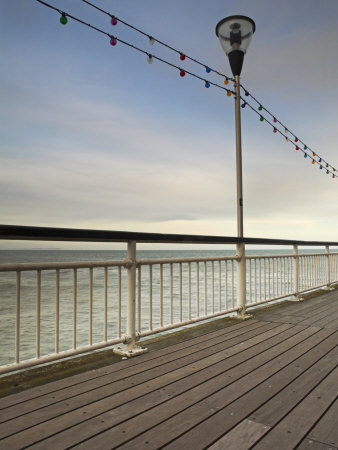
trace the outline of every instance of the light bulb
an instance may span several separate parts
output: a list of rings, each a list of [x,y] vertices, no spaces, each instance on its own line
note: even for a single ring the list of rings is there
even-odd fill
[[[274,127],[273,132],[276,133],[277,131],[276,127],[275,129]]]
[[[264,120],[264,119],[261,115],[260,117],[260,121],[263,122]]]
[[[210,87],[210,83],[207,81],[205,81],[205,87],[208,88]]]
[[[298,138],[296,136],[294,141],[297,142],[298,142]]]
[[[155,40],[151,35],[149,38],[149,44],[154,45],[155,41]]]
[[[240,106],[243,108],[245,108],[246,104],[245,102]]]
[[[206,72],[209,73],[211,72],[211,69],[208,67],[206,67]]]
[[[245,96],[249,96],[249,92],[245,91]]]
[[[185,71],[181,70],[180,71],[180,76],[183,77],[185,76]]]
[[[227,78],[224,80],[224,84],[227,85],[229,84],[229,80]]]
[[[312,164],[315,164],[315,160],[312,160]]]
[[[111,23],[113,26],[117,25],[118,21],[117,21],[116,17],[112,17],[111,22]]]
[[[180,60],[183,61],[185,60],[186,56],[185,55],[181,53],[180,56]]]
[[[65,13],[62,13],[60,20],[60,23],[64,25],[67,24],[68,21],[66,17]]]
[[[232,94],[231,91],[227,91],[227,95],[229,98]]]
[[[110,45],[115,46],[117,43],[117,41],[115,37],[112,37],[110,41]]]
[[[305,158],[308,156],[305,152],[304,157]]]
[[[153,63],[153,59],[152,55],[149,55],[147,59],[147,61],[150,65],[151,64]]]
[[[264,108],[260,105],[259,107],[258,107],[259,112],[260,111]]]
[[[274,116],[273,121],[275,124],[277,121],[277,120]]]

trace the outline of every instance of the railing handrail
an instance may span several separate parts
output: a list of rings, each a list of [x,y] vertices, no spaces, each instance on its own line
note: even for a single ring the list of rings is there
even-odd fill
[[[59,241],[86,242],[121,242],[134,241],[138,243],[175,243],[198,244],[238,244],[243,243],[251,245],[287,245],[310,246],[338,246],[338,242],[332,241],[315,241],[293,240],[283,239],[238,237],[176,234],[170,234],[105,230],[67,228],[45,227],[13,225],[0,225],[0,239],[7,240]]]

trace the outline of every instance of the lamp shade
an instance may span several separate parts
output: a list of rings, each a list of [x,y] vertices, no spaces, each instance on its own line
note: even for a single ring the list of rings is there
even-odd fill
[[[234,75],[240,75],[245,54],[249,46],[252,36],[255,31],[255,22],[246,16],[236,15],[234,16],[230,16],[221,20],[216,27],[216,34],[220,41],[222,47],[224,51],[229,58],[231,68]]]

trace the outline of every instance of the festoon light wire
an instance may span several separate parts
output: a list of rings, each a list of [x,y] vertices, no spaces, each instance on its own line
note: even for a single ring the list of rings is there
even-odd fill
[[[181,55],[183,54],[185,58],[186,58],[206,68],[209,72],[213,72],[227,80],[234,82],[234,79],[226,75],[221,73],[207,65],[169,45],[161,41],[149,34],[132,25],[120,18],[104,10],[91,2],[87,0],[80,0],[83,2],[105,14],[113,19],[115,19],[123,24],[128,27],[132,29],[165,47]],[[322,162],[329,165],[336,173],[336,169],[317,153],[308,146],[300,139],[284,124],[272,113],[266,108],[261,104],[263,103],[258,100],[241,84],[241,88],[245,91],[246,95],[250,96],[257,104],[273,118],[275,124],[278,123],[284,128],[285,132],[288,132],[301,143],[304,147],[303,153],[305,153],[311,158],[310,154],[304,151],[307,149],[315,156],[319,159],[318,163],[320,164]],[[287,140],[293,143],[285,134],[278,130]],[[250,108],[258,114],[261,114],[258,112],[250,105]],[[275,128],[276,128],[276,125],[270,125]],[[296,149],[299,147],[295,145]],[[247,105],[247,101],[244,100]]]
[[[209,88],[211,84],[212,85],[227,92],[228,95],[235,94],[235,92],[228,89],[213,82],[209,81],[204,78],[197,75],[189,71],[181,69],[180,67],[150,53],[137,47],[132,44],[114,36],[88,23],[69,14],[54,6],[49,4],[42,0],[35,0],[38,2],[56,11],[64,17],[68,16],[70,18],[81,24],[86,26],[107,36],[117,41],[146,55],[172,67],[179,70],[182,76],[186,74],[186,73],[200,80],[205,82],[205,86]],[[258,111],[244,99],[241,96],[241,98],[249,108],[262,117],[259,111]],[[304,153],[307,153],[302,149],[298,148],[292,141],[290,141],[296,148],[300,150]],[[280,134],[287,138],[287,136],[280,131],[281,130],[276,129]],[[273,128],[276,128],[272,123],[265,119]],[[334,175],[330,170],[326,171],[329,172],[335,177],[335,173]],[[254,99],[261,107],[262,105]],[[314,160],[317,164],[321,164],[315,160]],[[246,93],[248,92],[244,87]],[[269,114],[274,117],[270,112]],[[204,66],[201,62],[200,64]],[[111,15],[107,13],[109,16]]]
[[[281,131],[276,127],[276,123],[273,123],[269,121],[269,120],[262,116],[262,114],[258,111],[251,105],[242,97],[239,98],[253,111],[259,116],[274,129],[277,134],[277,132],[285,138],[289,140],[290,143],[294,145],[294,146],[297,151],[301,151],[304,155],[309,156],[309,159],[320,166],[322,169],[326,170],[327,174],[329,173],[333,175],[333,178],[336,178],[336,174],[333,172],[327,167],[324,167],[324,164],[317,160],[294,142],[288,139],[288,136]],[[329,167],[332,167],[331,164]]]
[[[211,81],[209,81],[202,77],[184,69],[159,57],[139,48],[136,46],[119,38],[108,33],[103,30],[88,23],[66,12],[61,10],[54,6],[49,4],[42,0],[35,0],[38,2],[56,11],[60,14],[65,17],[69,17],[77,22],[103,34],[117,41],[146,55],[172,67],[179,70],[181,73],[188,74],[202,81],[206,84],[212,85],[227,92],[229,94],[234,94],[234,91],[226,88]]]
[[[215,69],[213,69],[208,65],[203,63],[181,51],[158,39],[147,33],[132,25],[120,18],[104,10],[91,2],[87,0],[80,0],[83,2],[105,14],[113,19],[115,19],[119,22],[145,36],[150,39],[180,55],[184,55],[185,58],[190,60],[210,71],[215,73],[225,79],[234,82],[234,79],[231,77],[221,73]]]
[[[286,134],[287,132],[300,143],[304,146],[304,150],[309,150],[309,152],[312,152],[313,156],[318,158],[322,161],[318,161],[319,165],[322,162],[329,165],[336,173],[336,169],[330,164],[320,155],[316,152],[304,142],[293,132],[284,124],[272,113],[265,107],[241,84],[241,88],[245,91],[245,95],[250,97],[265,111],[273,118],[275,124],[277,123],[281,125],[284,129],[285,130],[285,134],[280,132],[285,138],[289,140],[289,142],[293,143]],[[247,103],[245,99],[242,100],[246,103]],[[308,152],[307,154],[311,157],[311,156]],[[274,127],[277,125],[273,125]]]

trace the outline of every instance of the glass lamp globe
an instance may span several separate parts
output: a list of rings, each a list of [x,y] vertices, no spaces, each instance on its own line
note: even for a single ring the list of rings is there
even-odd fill
[[[245,53],[247,52],[252,36],[255,31],[255,22],[246,16],[237,15],[233,16],[230,16],[223,19],[216,25],[216,34],[220,41],[222,47],[227,56],[228,56],[233,75],[240,75],[243,63]]]

